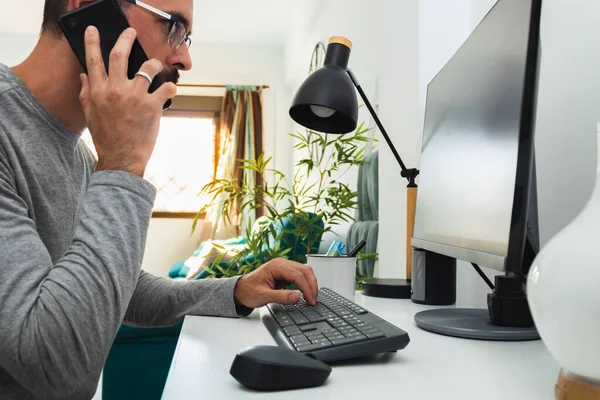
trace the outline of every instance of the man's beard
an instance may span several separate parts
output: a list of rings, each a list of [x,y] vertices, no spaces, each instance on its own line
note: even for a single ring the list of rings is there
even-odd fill
[[[167,82],[171,82],[175,84],[177,84],[179,80],[180,76],[179,71],[175,69],[171,70],[164,70],[159,73],[160,82],[162,83]]]
[[[159,86],[166,82],[170,82],[174,84],[178,83],[180,75],[177,69],[171,70],[163,70],[157,75],[155,79],[158,79],[160,84]],[[169,109],[172,104],[172,100],[170,99],[163,105],[163,110]]]
[[[171,82],[177,84],[179,80],[180,76],[179,71],[175,69],[173,70],[164,70],[159,73],[155,78],[153,87],[151,88],[151,92],[159,88],[163,83],[167,82]]]

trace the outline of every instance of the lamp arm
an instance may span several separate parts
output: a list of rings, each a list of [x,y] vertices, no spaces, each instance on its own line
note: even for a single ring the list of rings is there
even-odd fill
[[[402,170],[402,176],[406,178],[409,182],[409,186],[414,185],[414,180],[418,174],[419,171],[415,169],[408,169],[405,165],[392,142],[378,116],[367,97],[358,80],[351,69],[347,69],[347,72],[365,104],[388,145],[392,152],[396,160],[399,164]]]
[[[419,170],[415,168],[407,169],[390,139],[381,122],[358,81],[351,69],[347,69],[347,72],[376,123],[393,154],[402,169],[401,175],[408,180],[407,191],[406,226],[407,230],[406,237],[406,277],[408,280],[412,279],[412,251],[411,240],[413,236],[416,207],[417,191],[418,189],[415,180],[419,173]]]

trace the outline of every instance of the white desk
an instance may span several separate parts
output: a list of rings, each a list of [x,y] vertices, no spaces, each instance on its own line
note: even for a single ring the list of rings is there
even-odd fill
[[[288,399],[299,394],[304,399],[382,399],[392,398],[400,400],[475,399],[493,399],[554,400],[553,388],[559,373],[559,367],[541,341],[523,342],[488,342],[446,337],[421,330],[414,323],[413,314],[428,308],[413,303],[409,300],[389,300],[363,296],[357,291],[355,302],[408,332],[411,341],[405,349],[386,359],[375,359],[367,364],[351,362],[335,366],[326,384],[320,387],[289,392],[264,393],[247,390],[231,377],[229,369],[237,351],[253,345],[275,343],[262,323],[257,309],[248,318],[238,319],[203,317],[186,317],[163,395],[163,399],[171,400],[200,399]]]

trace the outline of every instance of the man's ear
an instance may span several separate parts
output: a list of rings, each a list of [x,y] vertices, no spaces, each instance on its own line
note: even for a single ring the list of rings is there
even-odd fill
[[[85,5],[93,2],[95,0],[69,0],[68,5],[68,10],[66,11],[70,11],[78,8]]]

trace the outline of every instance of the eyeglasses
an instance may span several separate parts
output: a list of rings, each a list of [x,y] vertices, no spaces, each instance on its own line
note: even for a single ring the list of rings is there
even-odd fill
[[[167,38],[168,42],[174,50],[178,50],[185,42],[187,47],[191,47],[191,38],[188,34],[187,28],[185,23],[181,18],[174,16],[142,2],[138,0],[125,0],[128,2],[143,8],[167,20],[166,25],[169,32]]]

